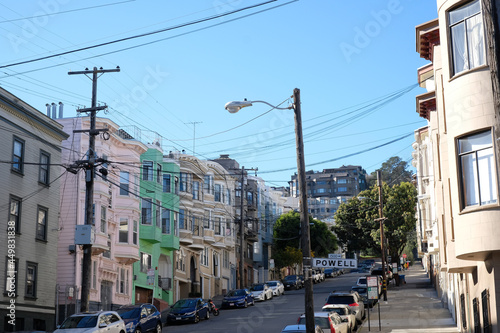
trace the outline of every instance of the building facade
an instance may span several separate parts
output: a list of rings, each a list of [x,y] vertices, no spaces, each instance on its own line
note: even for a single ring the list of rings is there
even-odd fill
[[[113,122],[105,118],[96,118],[97,129],[107,128],[109,134],[96,139],[95,154],[104,161],[96,164],[96,175],[94,180],[93,215],[92,221],[94,232],[92,248],[92,256],[89,303],[89,310],[104,310],[115,309],[120,306],[133,303],[133,263],[139,261],[139,225],[141,220],[139,183],[141,155],[147,151],[147,146],[129,136]],[[80,310],[83,253],[81,247],[75,244],[75,230],[76,226],[85,224],[85,210],[86,172],[82,169],[73,169],[75,173],[67,173],[62,179],[60,199],[61,211],[59,219],[59,238],[57,256],[57,273],[59,316],[59,321]],[[71,165],[80,160],[86,160],[89,145],[88,136],[72,132],[76,130],[88,130],[90,126],[90,117],[77,117],[75,118],[60,118],[56,120],[64,126],[64,130],[71,134],[69,138],[63,142],[63,163]]]
[[[173,280],[174,254],[179,248],[179,232],[177,222],[179,207],[179,198],[176,186],[179,173],[179,164],[168,156],[164,156],[159,139],[155,144],[147,144],[148,150],[141,155],[141,161],[140,180],[136,179],[132,182],[129,174],[125,172],[122,179],[126,184],[140,184],[141,216],[139,230],[139,252],[140,260],[134,263],[133,300],[134,304],[145,303],[154,303],[160,311],[174,303]]]
[[[5,162],[0,164],[0,202],[3,209],[4,221],[0,238],[0,266],[4,270],[1,274],[3,280],[0,298],[0,330],[7,332],[23,330],[45,330],[52,331],[55,327],[56,300],[55,295],[57,288],[56,279],[58,227],[60,178],[66,172],[61,166],[61,143],[69,136],[63,130],[62,126],[47,116],[0,87],[0,120],[2,127],[0,134],[3,143],[0,147],[0,154]]]
[[[367,188],[366,177],[366,171],[360,166],[353,166],[349,165],[338,168],[325,169],[321,172],[309,171],[306,172],[306,182],[309,214],[314,218],[326,223],[334,223],[334,215],[341,203],[345,202],[350,198],[355,196]],[[290,195],[293,197],[299,197],[298,175],[294,174],[289,182],[290,188]]]
[[[431,180],[434,193],[435,216],[421,213],[431,219],[421,230],[428,229],[427,252],[438,249],[439,259],[432,263],[435,269],[446,274],[437,274],[436,286],[462,332],[482,331],[487,332],[499,332],[500,297],[500,276],[498,272],[500,265],[500,230],[497,225],[500,218],[500,209],[498,197],[498,186],[500,159],[498,142],[500,134],[499,127],[500,95],[498,69],[498,45],[495,37],[498,33],[498,2],[487,0],[462,1],[454,0],[450,1],[438,0],[438,19],[416,26],[416,49],[420,56],[430,61],[429,65],[419,69],[419,83],[429,91],[416,97],[417,112],[428,121],[428,138],[432,161]],[[425,174],[417,177],[418,181],[425,182]],[[436,230],[439,243],[436,248]]]

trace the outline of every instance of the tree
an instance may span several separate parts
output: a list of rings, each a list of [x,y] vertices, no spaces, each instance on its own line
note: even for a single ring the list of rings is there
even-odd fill
[[[290,266],[301,263],[302,257],[300,243],[300,232],[301,228],[300,219],[300,213],[292,211],[279,217],[275,224],[273,232],[274,237],[273,248],[273,254],[275,261],[277,267],[283,267]],[[329,253],[333,252],[338,248],[336,236],[329,230],[327,224],[309,216],[310,229],[311,249],[315,257],[327,257]],[[294,256],[295,251],[290,251],[290,249],[297,249],[301,256]],[[291,263],[290,259],[297,260]]]
[[[337,235],[341,244],[347,247],[348,251],[363,251],[372,250],[380,254],[381,249],[380,238],[380,226],[377,220],[379,216],[378,187],[374,186],[360,193],[358,197],[354,197],[346,203],[341,204],[335,216],[335,222],[334,231]],[[390,257],[398,258],[407,244],[412,241],[416,225],[415,209],[417,201],[417,192],[412,183],[404,182],[390,187],[387,183],[383,183],[383,214],[386,219],[384,223],[384,232]]]
[[[403,182],[412,182],[412,172],[408,170],[409,166],[407,162],[402,160],[400,157],[395,156],[390,158],[385,162],[382,165],[380,169],[383,181],[387,182],[390,186]],[[376,184],[376,170],[370,174],[367,180],[369,188]]]

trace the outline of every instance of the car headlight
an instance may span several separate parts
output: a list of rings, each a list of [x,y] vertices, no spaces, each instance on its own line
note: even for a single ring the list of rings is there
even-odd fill
[[[131,328],[133,325],[133,324],[134,323],[130,322],[126,324],[126,328],[127,330]]]

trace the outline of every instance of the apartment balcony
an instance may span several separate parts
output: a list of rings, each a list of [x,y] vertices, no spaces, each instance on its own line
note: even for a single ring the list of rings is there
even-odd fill
[[[204,241],[202,237],[194,236],[192,239],[193,242],[187,246],[193,250],[200,251],[204,249],[205,247]]]
[[[140,259],[139,254],[139,248],[138,246],[126,243],[118,243],[113,245],[114,251],[114,256],[118,263],[123,264],[129,265],[139,260]]]
[[[96,233],[95,236],[94,243],[92,246],[92,255],[98,255],[106,251],[109,251],[108,241],[109,239],[107,234],[100,233]]]
[[[193,235],[191,230],[185,229],[179,229],[179,243],[185,245],[189,245],[193,243]]]
[[[214,230],[209,229],[205,229],[204,232],[203,240],[208,243],[213,244],[211,243],[215,243],[214,232]]]
[[[140,239],[148,241],[152,243],[158,243],[162,240],[162,235],[161,228],[160,228],[155,225],[151,225],[141,224],[140,227],[140,234],[139,232]]]
[[[424,118],[428,120],[430,119],[430,112],[435,111],[436,111],[436,100],[435,91],[430,91],[416,96],[416,106],[417,112],[420,116],[420,117]]]
[[[160,246],[161,247],[166,249],[175,250],[179,249],[179,242],[180,244],[179,238],[172,234],[162,234],[162,236]]]

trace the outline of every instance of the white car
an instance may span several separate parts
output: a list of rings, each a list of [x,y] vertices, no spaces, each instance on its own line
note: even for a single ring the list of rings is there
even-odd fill
[[[279,296],[284,294],[285,292],[283,283],[280,281],[267,281],[266,284],[271,288],[273,292],[273,296]]]
[[[343,322],[340,316],[335,312],[314,312],[314,319],[315,325],[318,325],[324,332],[341,333],[349,333],[349,326],[347,322]],[[305,324],[305,314],[302,314],[299,318],[297,324]]]
[[[56,333],[78,333],[82,332],[89,333],[125,333],[126,331],[125,323],[117,312],[113,311],[99,311],[97,312],[88,312],[75,314],[65,319],[63,323],[53,332]]]
[[[262,283],[258,284],[256,284],[249,289],[250,292],[253,296],[255,301],[263,301],[274,298],[273,297],[273,292],[271,288],[266,284]]]
[[[329,304],[322,307],[322,311],[329,312],[335,312],[340,315],[343,321],[348,323],[349,327],[349,332],[353,332],[358,329],[356,328],[358,327],[355,314],[354,313],[349,307],[348,305],[342,304]]]

